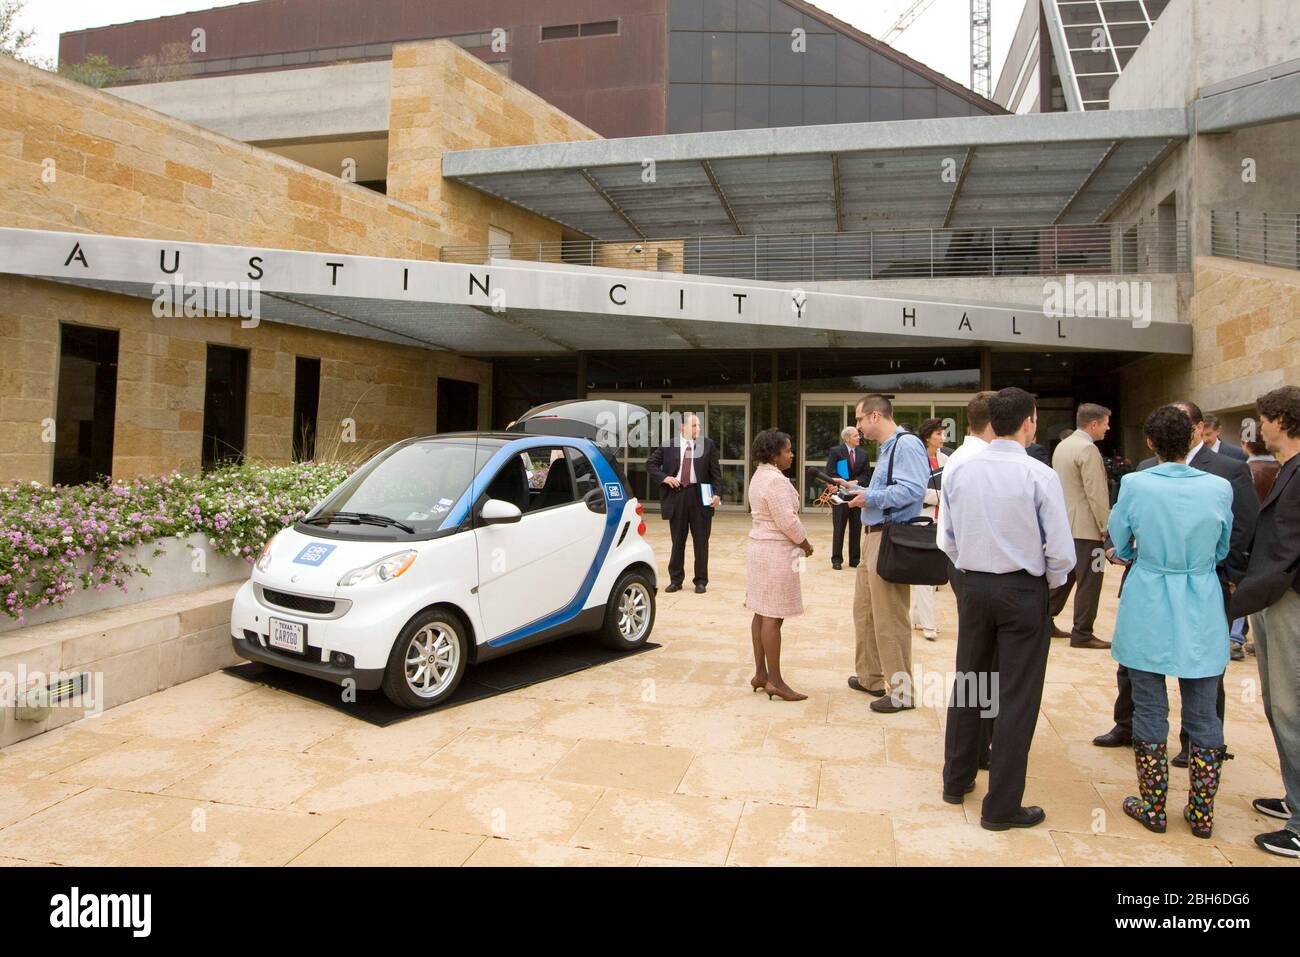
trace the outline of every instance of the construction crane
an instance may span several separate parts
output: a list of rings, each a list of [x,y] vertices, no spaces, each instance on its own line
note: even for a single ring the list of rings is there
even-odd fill
[[[970,86],[973,91],[987,99],[992,96],[990,41],[991,11],[991,0],[970,0],[970,61],[971,79]]]
[[[884,36],[882,41],[889,45],[907,29],[933,4],[934,0],[914,0]]]
[[[970,88],[982,96],[990,97],[992,92],[990,41],[991,19],[991,0],[970,0]],[[886,44],[891,44],[934,4],[934,0],[913,0],[882,38]]]

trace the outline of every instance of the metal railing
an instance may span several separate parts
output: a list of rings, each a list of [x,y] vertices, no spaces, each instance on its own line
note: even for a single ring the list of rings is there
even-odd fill
[[[942,229],[903,229],[793,235],[768,235],[650,239],[637,242],[577,241],[501,245],[449,246],[442,250],[442,261],[481,264],[491,258],[705,275],[783,282],[1097,274],[1176,273],[1189,270],[1187,227],[1185,220],[1131,224],[961,227]]]
[[[1244,261],[1300,270],[1300,213],[1254,212],[1211,210],[1211,255]]]

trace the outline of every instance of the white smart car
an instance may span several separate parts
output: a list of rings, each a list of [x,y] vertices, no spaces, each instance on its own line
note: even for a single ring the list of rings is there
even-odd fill
[[[623,424],[647,413],[624,403],[583,401],[533,409],[507,432],[447,434],[401,441],[372,458],[302,520],[268,541],[233,603],[231,627],[234,650],[244,658],[365,690],[381,689],[395,704],[414,709],[434,706],[451,696],[469,665],[572,633],[593,631],[613,648],[631,650],[645,643],[655,622],[656,560],[644,536],[643,507],[630,494],[617,469],[595,441],[610,416]]]

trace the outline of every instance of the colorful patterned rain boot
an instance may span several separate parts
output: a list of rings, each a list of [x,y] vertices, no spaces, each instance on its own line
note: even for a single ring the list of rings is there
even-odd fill
[[[1215,798],[1221,779],[1221,772],[1226,753],[1226,747],[1206,749],[1192,744],[1189,753],[1189,799],[1183,815],[1190,825],[1194,836],[1207,839],[1212,836],[1214,806]]]
[[[1167,827],[1166,806],[1169,784],[1168,759],[1168,748],[1165,742],[1157,743],[1143,742],[1135,739],[1133,743],[1140,797],[1125,797],[1123,804],[1124,813],[1155,833],[1164,833]]]

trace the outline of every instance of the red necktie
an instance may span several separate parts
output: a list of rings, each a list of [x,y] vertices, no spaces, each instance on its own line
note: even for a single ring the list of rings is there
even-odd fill
[[[689,444],[683,448],[682,486],[692,484],[693,479],[692,475],[691,452],[691,447]]]
[[[853,473],[855,463],[854,450],[850,449],[849,459],[850,471],[850,477]]]

